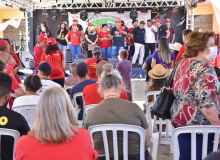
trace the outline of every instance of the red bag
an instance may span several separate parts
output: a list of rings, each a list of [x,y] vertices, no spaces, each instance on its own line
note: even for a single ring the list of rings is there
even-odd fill
[[[61,74],[63,70],[62,70],[61,66],[61,62],[59,62],[57,58],[56,59],[55,55],[51,54],[52,55],[48,55],[47,62],[51,64],[52,69],[51,74],[51,76],[56,76]]]

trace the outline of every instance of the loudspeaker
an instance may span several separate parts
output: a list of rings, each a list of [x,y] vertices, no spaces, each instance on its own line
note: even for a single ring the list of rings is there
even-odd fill
[[[67,49],[67,53],[66,57],[67,59],[67,63],[72,63],[72,55],[70,49]]]
[[[34,27],[34,17],[32,17],[28,18],[29,25],[28,23],[29,29],[29,33],[30,39],[29,44],[29,48],[32,52],[34,49],[34,47],[35,43],[34,45],[35,39],[35,37],[34,32],[35,34]]]

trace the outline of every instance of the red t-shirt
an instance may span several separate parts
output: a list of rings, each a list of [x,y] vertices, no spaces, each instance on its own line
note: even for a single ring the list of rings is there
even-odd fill
[[[71,44],[74,45],[79,46],[80,44],[80,37],[82,36],[80,31],[78,30],[77,32],[73,32],[73,30],[70,31],[66,34],[71,37]]]
[[[12,77],[11,76],[12,80],[11,93],[16,93],[14,91],[17,89],[21,88],[21,87],[15,78],[16,77]],[[14,97],[11,97],[9,101],[10,110],[11,108],[12,110],[13,103],[15,99]]]
[[[98,59],[96,58],[89,58],[84,62],[89,66],[88,75],[90,79],[98,79],[96,75],[96,69],[97,63],[96,63]]]
[[[84,88],[83,93],[83,97],[85,104],[86,105],[95,104],[99,104],[104,98],[105,97],[101,97],[99,93],[98,94],[99,82],[95,82],[97,83],[89,85],[85,87]],[[127,97],[127,93],[125,89],[122,89],[120,96],[120,98],[125,99],[123,100],[128,100]]]
[[[22,136],[18,141],[16,145],[15,154],[15,156],[16,160],[69,160],[95,160],[98,158],[98,154],[96,150],[93,148],[91,139],[90,135],[88,131],[82,128],[79,128],[79,133],[74,133],[74,137],[68,142],[61,143],[53,145],[49,143],[44,145],[41,144],[34,136],[30,137],[27,135]]]
[[[219,55],[217,55],[215,59],[211,61],[210,60],[210,64],[212,64],[214,66],[219,67]]]
[[[110,40],[101,40],[103,41],[99,41],[100,48],[107,48],[112,47],[112,41]],[[101,31],[98,33],[99,38],[105,38],[103,37],[110,38],[109,35],[109,33],[110,31],[105,32],[105,33]]]
[[[65,60],[64,55],[62,51],[56,50],[58,51],[53,52],[52,54],[56,56],[57,60],[61,63],[60,64],[61,69],[63,69],[62,65],[62,61],[64,61]],[[50,76],[50,78],[51,80],[56,79],[66,78],[65,77],[63,70],[60,75],[52,76]],[[50,55],[48,55],[44,52],[41,57],[41,62],[46,61],[48,61],[48,59]],[[62,60],[61,62],[61,58],[60,51],[62,55]]]
[[[35,69],[38,68],[39,65],[41,61],[41,57],[44,51],[44,48],[40,48],[37,43],[34,48],[34,63]]]
[[[134,45],[134,41],[130,38],[130,42],[133,46]],[[132,27],[128,29],[130,33],[132,33],[133,27]]]
[[[12,51],[9,53],[11,54],[13,59],[14,67],[15,69],[20,63],[21,65],[21,63],[16,53]]]
[[[182,56],[185,52],[185,45],[183,45],[180,49],[178,54],[176,58],[176,60],[180,61],[182,58],[183,60]]]

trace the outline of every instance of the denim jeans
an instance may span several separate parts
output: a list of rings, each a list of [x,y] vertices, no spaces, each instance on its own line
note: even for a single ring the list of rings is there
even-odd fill
[[[59,46],[61,50],[64,54],[65,61],[65,65],[67,62],[66,56],[67,50],[67,46],[63,45],[59,43]]]
[[[191,160],[191,134],[189,133],[183,133],[178,136],[179,145],[180,155],[179,160]],[[202,150],[203,138],[203,134],[196,134],[196,159],[194,160],[202,160]],[[208,137],[208,145],[207,154],[209,154],[213,149],[213,145],[212,141],[214,141],[214,134],[209,134]]]
[[[124,49],[124,46],[116,47],[118,46],[112,46],[112,57],[116,58],[118,55],[118,53],[120,49]]]
[[[101,48],[102,52],[102,57],[104,58],[108,58],[106,57],[111,58],[112,58],[112,47],[108,47],[110,48]]]
[[[72,61],[73,63],[76,56],[76,52],[78,56],[78,58],[82,58],[82,54],[81,47],[79,46],[74,45],[70,45],[70,49],[72,54]]]

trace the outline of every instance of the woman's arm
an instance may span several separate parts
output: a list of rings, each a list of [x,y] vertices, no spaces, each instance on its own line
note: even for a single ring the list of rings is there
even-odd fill
[[[213,126],[214,125],[220,126],[220,122],[218,113],[215,105],[212,107],[207,109],[203,109],[201,110],[203,114]]]
[[[93,42],[89,39],[87,34],[85,34],[85,37],[88,42],[92,44],[93,43],[95,42]]]
[[[170,69],[173,69],[174,67],[174,60],[172,60],[170,64]]]
[[[99,38],[99,37],[97,33],[97,37],[94,43],[98,42]]]
[[[65,69],[65,60],[62,60],[62,68]]]
[[[147,63],[144,63],[142,67],[143,70],[146,70],[147,68]]]
[[[72,43],[69,41],[69,36],[67,34],[65,38],[67,43],[70,44]]]
[[[20,63],[18,66],[13,69],[14,74],[18,74],[16,73],[21,69],[22,65]]]
[[[153,68],[156,64],[156,59],[152,58],[151,67]]]
[[[149,130],[147,129],[144,130],[146,131],[145,144],[148,146],[146,147],[150,147],[150,139]]]
[[[14,91],[17,96],[21,96],[25,95],[25,93],[23,89],[21,88],[19,88],[15,90]]]
[[[59,39],[61,39],[61,37],[62,29],[57,37]]]

